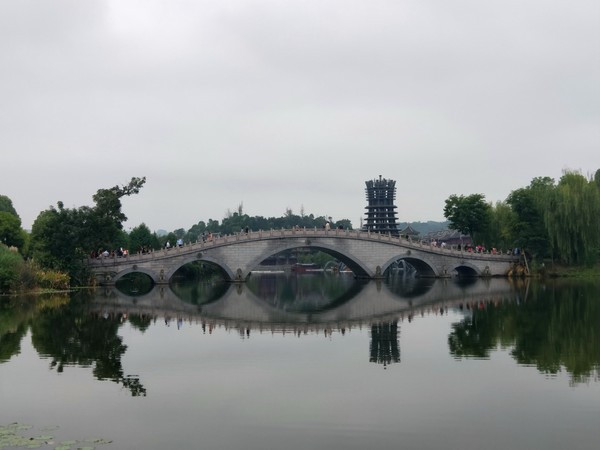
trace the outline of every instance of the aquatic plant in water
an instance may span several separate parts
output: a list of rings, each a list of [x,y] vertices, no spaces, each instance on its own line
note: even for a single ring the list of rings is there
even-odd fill
[[[82,440],[71,440],[56,442],[53,435],[46,434],[35,436],[27,436],[28,432],[34,428],[30,425],[14,423],[7,425],[0,425],[0,449],[17,448],[26,448],[30,449],[41,448],[59,450],[92,450],[96,449],[96,445],[104,445],[109,444],[113,441],[100,438],[93,438]],[[41,429],[45,432],[56,430],[59,428],[57,427]]]

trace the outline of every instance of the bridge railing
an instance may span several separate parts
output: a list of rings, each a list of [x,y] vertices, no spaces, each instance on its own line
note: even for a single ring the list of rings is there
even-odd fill
[[[431,242],[406,237],[360,230],[307,228],[277,229],[242,232],[226,235],[210,237],[198,240],[194,243],[185,243],[181,246],[177,246],[155,250],[144,253],[140,252],[123,256],[101,256],[97,258],[87,258],[88,265],[93,267],[111,265],[122,263],[131,263],[166,257],[171,257],[177,254],[190,253],[197,250],[216,247],[242,241],[289,238],[298,237],[336,237],[386,242],[418,250],[464,257],[471,259],[487,259],[491,257],[506,260],[516,260],[516,256],[499,253],[482,253],[466,251],[463,248],[459,249],[454,245],[443,247],[436,246]]]

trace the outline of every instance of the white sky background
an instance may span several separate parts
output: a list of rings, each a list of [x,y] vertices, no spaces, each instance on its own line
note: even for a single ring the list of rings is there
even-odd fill
[[[147,176],[147,183],[140,193],[123,201],[127,229],[144,222],[152,229],[189,228],[200,220],[222,219],[229,208],[233,212],[242,201],[247,215],[282,216],[286,209],[349,219],[357,226],[366,204],[363,181],[381,176],[397,180],[398,217],[400,221],[443,220],[444,200],[451,194],[484,193],[489,201],[505,200],[510,191],[527,185],[535,175],[559,178],[565,168],[591,174],[600,167],[600,3],[596,0],[417,0],[127,1],[63,1],[1,0],[0,11],[0,194],[8,195],[28,229],[40,212],[60,200],[69,208],[90,204],[97,189],[126,184],[132,176]]]

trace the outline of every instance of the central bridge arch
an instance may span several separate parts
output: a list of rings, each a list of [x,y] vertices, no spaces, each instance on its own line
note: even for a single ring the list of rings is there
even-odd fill
[[[402,260],[406,261],[416,269],[420,276],[425,277],[436,277],[436,273],[432,266],[432,262],[428,261],[429,258],[422,256],[418,258],[417,257],[403,256],[397,256],[399,257],[394,257],[387,261],[382,268],[382,272],[385,272],[395,263]]]
[[[340,249],[324,242],[314,242],[308,239],[303,242],[296,242],[282,241],[274,248],[270,248],[260,254],[250,261],[249,266],[250,272],[268,258],[284,251],[305,248],[322,251],[334,257],[348,266],[357,278],[370,278],[369,269],[354,256]]]

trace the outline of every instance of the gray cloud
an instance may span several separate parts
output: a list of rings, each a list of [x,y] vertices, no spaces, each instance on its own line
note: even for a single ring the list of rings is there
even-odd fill
[[[151,228],[188,228],[199,220],[220,219],[242,201],[248,214],[281,215],[287,208],[351,219],[356,226],[364,209],[364,181],[381,175],[398,180],[399,217],[403,220],[441,219],[444,200],[452,193],[483,192],[490,201],[503,200],[509,192],[544,174],[558,178],[565,167],[591,173],[600,167],[599,77],[600,73],[600,8],[595,1],[379,1],[301,1],[161,2],[157,1],[43,2],[9,0],[0,3],[0,147],[2,166],[0,192],[11,197],[27,228],[46,206],[62,199],[68,207],[89,204],[96,189],[124,183],[132,176],[147,176],[149,182],[139,195],[124,202],[129,228],[145,221]]]

